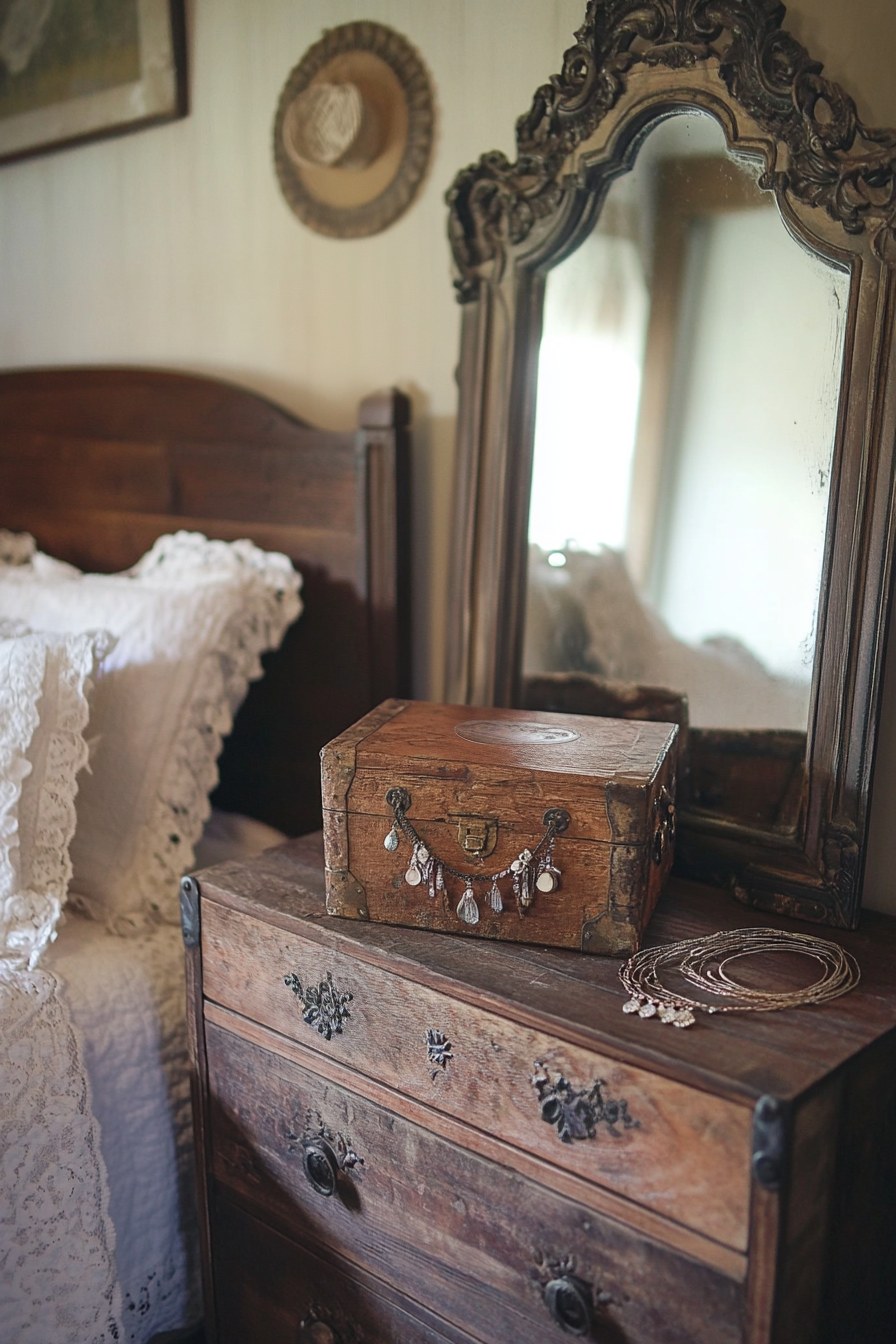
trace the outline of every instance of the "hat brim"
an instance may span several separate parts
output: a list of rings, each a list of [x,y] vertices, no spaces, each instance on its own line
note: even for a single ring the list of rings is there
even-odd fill
[[[400,35],[383,25],[360,20],[329,30],[306,54],[290,74],[280,96],[274,122],[274,162],[281,189],[294,214],[315,231],[337,238],[369,236],[387,227],[407,209],[419,189],[428,165],[432,145],[433,103],[428,77],[417,53]],[[298,160],[284,133],[287,114],[297,98],[316,83],[354,83],[380,128],[376,151],[369,163],[359,168],[318,165]]]

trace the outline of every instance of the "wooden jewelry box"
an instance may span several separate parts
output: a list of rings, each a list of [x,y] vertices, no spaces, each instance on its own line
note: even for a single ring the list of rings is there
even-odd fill
[[[322,749],[322,781],[327,910],[345,917],[621,956],[636,950],[671,867],[674,840],[677,725],[572,715],[388,700]]]

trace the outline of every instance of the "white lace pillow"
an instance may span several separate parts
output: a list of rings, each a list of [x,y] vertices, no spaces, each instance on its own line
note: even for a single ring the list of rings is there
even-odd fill
[[[116,635],[117,645],[98,673],[88,730],[91,746],[90,769],[82,779],[77,806],[77,829],[71,848],[74,870],[70,891],[72,904],[103,921],[116,932],[128,932],[161,920],[177,922],[177,880],[192,864],[193,847],[209,812],[208,795],[217,780],[217,756],[250,680],[261,674],[260,654],[276,646],[300,610],[300,579],[285,556],[260,550],[248,541],[215,542],[193,532],[162,537],[133,569],[117,575],[96,575],[30,562],[0,569],[0,616],[27,617],[34,625],[66,632],[101,626]]]
[[[97,662],[113,645],[111,637],[101,632],[63,636],[31,631],[21,622],[0,620],[0,962],[8,966],[33,968],[55,933],[72,871],[69,847],[75,828],[76,777],[88,758],[83,732],[88,719],[88,695]]]

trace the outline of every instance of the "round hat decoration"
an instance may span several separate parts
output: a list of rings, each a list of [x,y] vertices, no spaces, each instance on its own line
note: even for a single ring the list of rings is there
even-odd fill
[[[298,218],[317,232],[336,238],[358,238],[378,233],[394,222],[411,204],[427,171],[433,139],[433,99],[429,78],[416,51],[400,34],[382,24],[359,20],[326,31],[290,73],[279,99],[274,122],[274,164],[283,195]]]

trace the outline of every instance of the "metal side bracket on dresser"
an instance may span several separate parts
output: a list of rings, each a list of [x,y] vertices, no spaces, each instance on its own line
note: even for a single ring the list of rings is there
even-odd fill
[[[896,1106],[896,923],[869,917],[869,931],[836,935],[861,965],[861,987],[826,1003],[779,1012],[717,1015],[679,1032],[624,1011],[617,960],[327,916],[320,851],[309,838],[187,878],[181,887],[196,1101],[208,1344],[508,1344],[545,1344],[565,1338],[638,1344],[889,1344],[896,1315],[896,1283],[889,1263],[896,1233],[896,1155],[891,1136]],[[718,893],[683,885],[656,911],[656,945],[709,936],[750,916],[720,908]]]
[[[766,1095],[759,1098],[754,1108],[752,1166],[753,1173],[758,1183],[767,1190],[776,1191],[784,1185],[789,1126],[788,1110],[783,1103],[773,1096]]]
[[[200,939],[200,917],[199,910],[200,890],[198,882],[192,876],[185,876],[182,880],[180,886],[180,905],[181,925],[185,946],[189,949],[198,947]]]

